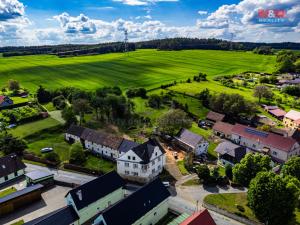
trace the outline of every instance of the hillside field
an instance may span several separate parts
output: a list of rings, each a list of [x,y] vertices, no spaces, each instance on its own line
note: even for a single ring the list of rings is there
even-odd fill
[[[124,89],[131,87],[144,87],[150,89],[175,80],[179,81],[191,78],[199,72],[207,73],[210,77],[218,75],[223,75],[234,74],[246,71],[269,72],[273,72],[275,65],[275,56],[267,56],[254,54],[250,52],[219,51],[215,50],[196,50],[174,51],[138,50],[127,54],[121,53],[116,53],[92,56],[86,56],[66,58],[61,58],[51,55],[22,56],[6,58],[0,57],[0,82],[2,86],[6,83],[8,79],[15,79],[19,81],[21,85],[33,91],[41,84],[48,88],[52,89],[64,86],[72,86],[87,89],[94,89],[101,86],[112,86],[117,85]]]

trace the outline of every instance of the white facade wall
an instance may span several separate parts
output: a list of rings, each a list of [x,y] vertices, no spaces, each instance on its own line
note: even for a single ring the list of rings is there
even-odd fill
[[[247,139],[236,134],[232,134],[232,140],[236,143],[242,146],[244,146],[248,148],[247,150],[250,150],[260,152],[262,153],[262,149],[265,148],[266,148],[270,149],[269,154],[271,156],[278,159],[283,161],[287,161],[290,157],[297,155],[300,155],[300,147],[298,143],[295,143],[295,144],[289,152],[275,148],[271,146],[266,145],[262,143],[257,140],[257,141]]]
[[[70,134],[66,133],[65,135],[65,139],[68,141],[72,140],[72,139],[77,142],[80,142],[80,137]]]
[[[7,179],[4,178],[6,177],[1,177],[0,180],[0,184],[4,183],[5,182],[9,181],[20,176],[24,175],[25,171],[24,169],[17,171],[16,175],[15,173],[14,173],[9,174],[7,177]]]
[[[123,177],[130,180],[140,181],[144,182],[148,182],[159,175],[163,170],[166,161],[165,154],[163,154],[159,148],[160,147],[156,147],[148,164],[141,164],[142,160],[131,150],[124,154],[119,158],[117,160],[117,172]]]
[[[84,144],[86,149],[88,149],[96,153],[104,156],[109,158],[116,159],[119,157],[119,153],[118,150],[113,149],[106,146],[105,146],[95,143],[89,141],[85,141]]]
[[[208,149],[209,143],[207,141],[203,141],[201,142],[196,146],[195,151],[195,155],[198,156],[204,154],[206,154]]]

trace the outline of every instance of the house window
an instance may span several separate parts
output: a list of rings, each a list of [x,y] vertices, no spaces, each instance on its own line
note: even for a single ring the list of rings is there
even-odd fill
[[[128,160],[132,159],[130,158],[132,157],[128,156]]]
[[[6,182],[8,180],[8,176],[6,176],[4,178]]]
[[[138,173],[137,172],[133,172],[131,173],[135,176],[138,176]]]
[[[155,156],[157,156],[157,152],[156,151]]]
[[[133,157],[133,160],[135,160],[135,157]]]
[[[18,172],[16,172],[18,171],[14,172],[14,175],[15,177],[18,176]]]
[[[138,164],[134,163],[136,164],[133,164],[133,168],[138,168]]]
[[[277,155],[277,152],[273,151],[272,153],[273,155]]]
[[[129,163],[127,162],[125,162],[125,167],[129,167]]]
[[[159,165],[158,168],[159,171],[161,169],[161,165]]]
[[[162,161],[161,160],[161,157],[158,157],[158,162]]]
[[[153,160],[152,163],[152,165],[155,165],[155,160]]]
[[[157,214],[157,212],[154,212],[154,216],[158,215]]]
[[[129,175],[129,171],[126,171],[125,169],[125,174],[128,175]]]
[[[152,169],[152,173],[155,173],[155,169]]]

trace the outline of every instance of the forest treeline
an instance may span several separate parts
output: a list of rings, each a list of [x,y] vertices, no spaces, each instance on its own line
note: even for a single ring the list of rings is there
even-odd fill
[[[283,49],[300,50],[300,43],[285,42],[279,43],[264,43],[242,42],[234,42],[218,39],[208,39],[186,38],[169,38],[167,39],[162,39],[132,43],[128,43],[127,48],[128,51],[133,51],[136,49],[146,49],[169,50],[208,49],[206,50],[238,50],[247,51],[262,47],[266,48],[267,47],[271,49]],[[64,57],[82,55],[100,54],[118,52],[124,52],[125,46],[123,42],[114,42],[112,43],[108,43],[89,45],[74,45],[70,44],[62,45],[29,46],[19,46],[15,47],[11,46],[0,48],[0,53],[3,53],[4,57],[24,55],[47,54],[54,54],[60,57]]]

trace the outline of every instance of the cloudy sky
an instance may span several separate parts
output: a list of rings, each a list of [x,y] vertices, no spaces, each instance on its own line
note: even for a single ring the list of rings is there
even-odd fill
[[[130,41],[146,40],[160,38],[183,37],[216,38],[238,41],[271,42],[281,42],[285,41],[300,42],[300,0],[244,0],[240,1],[234,0],[0,0],[0,46],[15,45],[31,45],[73,43],[93,43],[119,41],[124,39],[124,30],[128,31]],[[261,10],[268,12],[273,9],[283,13],[284,17],[278,20],[276,16],[261,19]]]

